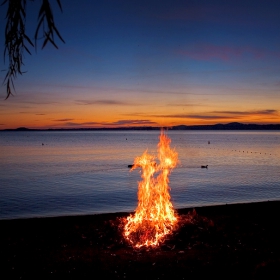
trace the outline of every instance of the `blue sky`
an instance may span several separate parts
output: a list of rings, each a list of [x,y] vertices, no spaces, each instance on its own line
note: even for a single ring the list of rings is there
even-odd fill
[[[49,44],[42,51],[40,47],[43,42],[38,42],[38,51],[32,51],[32,56],[25,54],[25,67],[26,73],[15,81],[16,93],[6,100],[5,86],[0,87],[0,129],[24,126],[35,128],[84,127],[98,127],[146,125],[161,126],[183,124],[187,125],[225,123],[236,121],[247,123],[280,123],[280,1],[199,1],[116,1],[61,1],[63,13],[59,11],[56,1],[50,0],[54,12],[56,25],[65,41],[65,45],[57,38],[58,51]],[[27,1],[27,32],[30,38],[34,37],[40,0],[33,1]],[[6,6],[2,6],[0,14],[1,26],[5,25]],[[4,46],[4,27],[0,41]],[[2,69],[8,68],[1,59],[0,64]],[[1,72],[0,77],[2,81],[6,72]]]

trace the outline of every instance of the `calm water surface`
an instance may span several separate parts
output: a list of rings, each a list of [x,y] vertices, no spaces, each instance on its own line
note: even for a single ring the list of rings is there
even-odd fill
[[[156,155],[159,131],[84,131],[75,131],[15,132],[1,131],[0,136],[0,219],[89,214],[128,211],[133,211],[137,204],[137,182],[141,180],[139,168],[131,172],[126,166],[133,163],[135,156],[141,156],[146,149],[151,153]],[[172,172],[170,178],[171,195],[174,206],[178,208],[230,203],[250,202],[280,199],[280,131],[168,131],[168,135],[172,140],[171,147],[176,149],[179,155],[180,164]],[[208,164],[208,169],[203,169],[199,166]]]

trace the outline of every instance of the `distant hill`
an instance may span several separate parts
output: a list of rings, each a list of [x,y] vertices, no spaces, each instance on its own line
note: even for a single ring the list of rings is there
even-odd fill
[[[267,124],[263,125],[253,124],[244,124],[236,122],[232,122],[232,123],[225,124],[205,125],[198,125],[190,126],[182,125],[176,126],[171,129],[175,130],[280,130],[280,124]]]
[[[25,127],[20,127],[14,130],[21,131],[26,131],[31,130]]]
[[[185,125],[181,125],[170,127],[164,127],[163,128],[170,130],[280,130],[280,124],[266,124],[262,125],[254,124],[244,124],[236,122],[230,122],[232,123],[225,124],[203,125],[195,125],[189,126]],[[25,127],[20,127],[16,129],[5,129],[5,131],[71,131],[100,130],[155,130],[159,130],[163,127],[147,127],[128,127],[106,128],[88,128],[56,129],[29,129]]]

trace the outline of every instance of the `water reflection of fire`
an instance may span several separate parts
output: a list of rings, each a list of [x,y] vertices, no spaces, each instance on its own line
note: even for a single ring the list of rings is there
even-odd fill
[[[124,228],[124,238],[135,247],[139,248],[143,246],[156,246],[163,241],[166,235],[171,233],[174,228],[176,227],[178,219],[171,203],[168,184],[169,180],[168,176],[173,168],[175,168],[178,161],[178,155],[175,149],[171,149],[169,145],[171,141],[162,131],[159,138],[160,140],[158,144],[158,159],[159,163],[155,162],[155,156],[149,155],[146,150],[142,156],[135,158],[132,170],[138,167],[142,167],[142,180],[139,184],[138,197],[138,205],[134,214],[126,218]]]

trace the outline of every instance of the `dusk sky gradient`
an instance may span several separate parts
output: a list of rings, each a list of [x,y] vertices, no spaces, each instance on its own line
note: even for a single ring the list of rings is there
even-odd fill
[[[49,44],[42,50],[40,40],[38,51],[32,50],[32,55],[25,53],[25,74],[15,80],[16,93],[5,101],[6,89],[4,85],[0,86],[0,129],[13,128],[24,126],[30,128],[67,128],[133,126],[162,126],[212,124],[233,122],[267,124],[280,123],[280,1],[250,0],[194,0],[150,1],[116,0],[94,1],[90,0],[70,1],[61,0],[63,14],[59,9],[55,0],[50,0],[54,12],[56,25],[66,44],[57,39],[58,50]],[[27,1],[27,32],[30,38],[34,37],[38,12],[41,1]],[[7,5],[0,7],[0,35],[1,70],[8,68],[3,59],[5,18]],[[2,83],[6,72],[2,71],[0,77]]]

